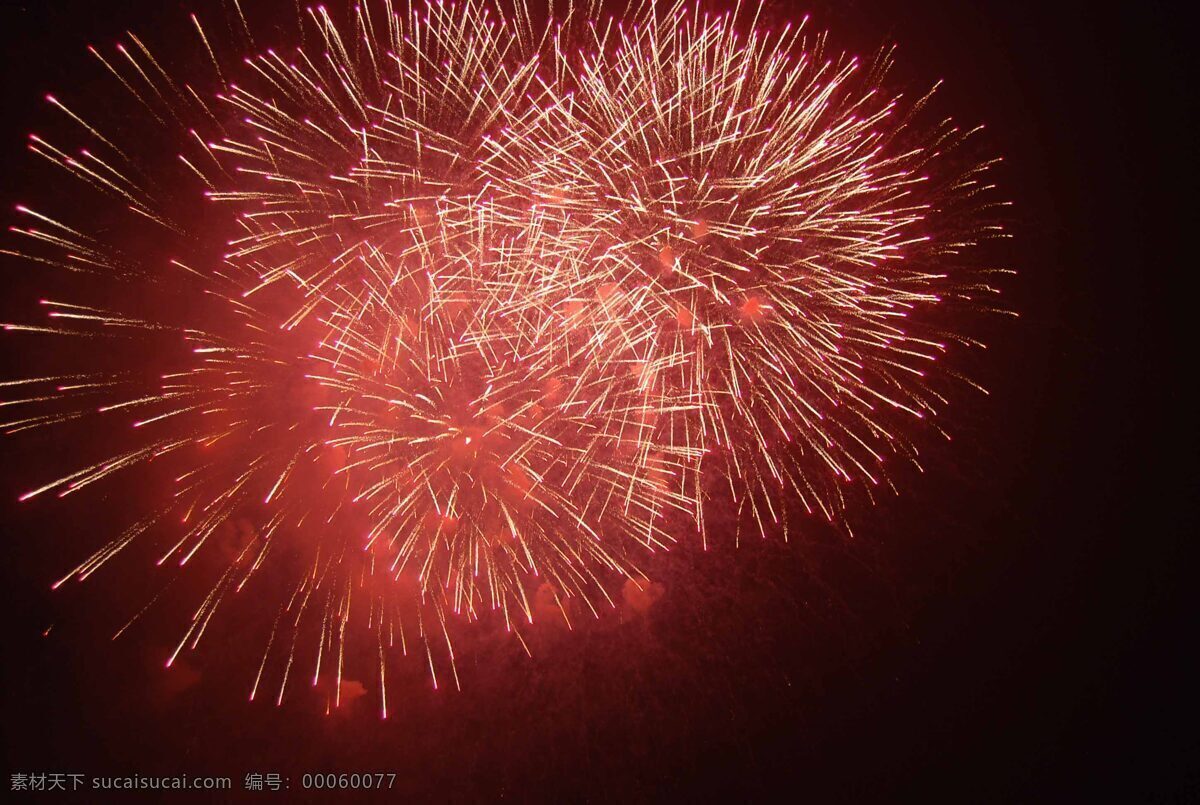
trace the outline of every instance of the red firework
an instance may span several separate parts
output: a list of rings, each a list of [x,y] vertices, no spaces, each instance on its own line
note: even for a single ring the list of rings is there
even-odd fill
[[[765,29],[756,6],[717,16],[683,5],[634,4],[614,20],[592,3],[540,14],[520,3],[494,9],[477,0],[400,8],[387,1],[357,5],[339,21],[322,8],[308,10],[306,42],[292,51],[257,50],[234,59],[191,17],[211,76],[172,73],[133,35],[112,54],[91,51],[145,115],[145,132],[121,142],[56,96],[47,100],[83,132],[82,149],[31,137],[30,149],[102,200],[86,226],[22,206],[19,256],[81,277],[69,297],[43,301],[51,321],[5,328],[73,339],[69,354],[91,362],[10,381],[8,434],[43,427],[95,429],[118,447],[21,496],[69,495],[145,471],[173,482],[157,503],[60,581],[86,578],[138,541],[161,545],[160,564],[215,554],[222,570],[185,627],[174,655],[197,646],[223,602],[267,572],[292,573],[252,687],[254,699],[268,666],[281,668],[276,702],[283,702],[294,661],[314,661],[313,685],[332,674],[339,702],[348,640],[362,634],[374,648],[385,716],[387,664],[416,635],[436,679],[435,647],[454,664],[447,618],[498,614],[511,631],[533,621],[543,598],[568,616],[572,602],[598,616],[616,585],[648,585],[639,560],[705,525],[711,506],[732,506],[755,531],[788,533],[795,510],[841,519],[848,486],[887,484],[886,462],[915,456],[912,435],[943,407],[941,356],[966,337],[931,326],[933,311],[951,301],[985,309],[992,291],[968,260],[972,245],[991,236],[986,167],[957,157],[967,131],[921,123],[928,96],[911,101],[883,89],[887,59],[867,69],[799,26]],[[169,170],[155,155],[177,154]]]

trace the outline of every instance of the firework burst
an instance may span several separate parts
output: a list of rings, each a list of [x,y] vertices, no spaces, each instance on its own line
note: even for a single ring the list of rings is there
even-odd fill
[[[209,36],[199,16],[190,18],[205,67],[174,74],[133,34],[111,54],[91,49],[119,93],[134,100],[154,137],[121,140],[54,95],[47,99],[87,140],[80,149],[32,136],[29,149],[69,176],[95,216],[88,227],[22,205],[11,254],[69,275],[68,297],[42,300],[49,320],[5,325],[16,334],[71,339],[63,369],[8,381],[4,431],[89,428],[117,447],[23,493],[22,499],[68,495],[134,475],[171,478],[171,488],[131,526],[57,582],[86,578],[138,541],[161,545],[159,563],[185,566],[204,551],[229,554],[170,658],[197,646],[222,603],[264,574],[299,567],[281,600],[250,695],[257,696],[268,666],[281,670],[276,701],[282,703],[295,662],[314,662],[313,684],[332,674],[338,703],[348,640],[362,634],[373,647],[384,715],[388,663],[417,637],[436,680],[435,650],[454,664],[449,622],[497,613],[512,632],[535,619],[534,597],[550,595],[568,620],[572,602],[599,616],[614,583],[642,583],[641,558],[705,527],[712,506],[730,506],[759,533],[788,532],[794,510],[840,520],[849,487],[888,484],[887,460],[916,457],[912,434],[944,406],[940,362],[950,345],[973,342],[935,323],[946,305],[989,307],[985,272],[971,265],[970,246],[995,234],[983,166],[958,156],[969,133],[927,115],[927,101],[884,91],[888,56],[868,66],[835,54],[803,25],[767,29],[756,5],[715,16],[684,5],[636,4],[614,19],[592,4],[534,11],[521,3],[496,9],[475,0],[399,8],[387,1],[356,5],[343,18],[310,8],[295,50],[259,49],[238,10],[250,57]]]

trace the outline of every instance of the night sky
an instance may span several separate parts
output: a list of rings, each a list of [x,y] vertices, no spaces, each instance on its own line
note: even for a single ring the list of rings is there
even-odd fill
[[[70,505],[16,505],[32,471],[43,477],[62,461],[52,437],[0,442],[0,521],[4,550],[5,772],[228,775],[237,789],[247,772],[286,774],[296,791],[303,772],[395,772],[395,793],[424,799],[588,801],[786,797],[791,800],[1182,801],[1200,797],[1200,746],[1189,702],[1196,677],[1194,607],[1185,606],[1193,565],[1184,531],[1195,499],[1194,402],[1182,413],[1195,357],[1176,358],[1193,340],[1194,313],[1176,314],[1196,257],[1177,254],[1193,229],[1194,190],[1186,202],[1195,137],[1182,121],[1194,102],[1173,13],[1153,1],[1106,13],[1096,4],[862,2],[797,4],[845,48],[868,54],[885,41],[899,43],[897,81],[923,85],[945,78],[939,107],[965,123],[985,123],[984,144],[1005,159],[994,178],[1013,202],[1009,243],[988,248],[1020,273],[1002,287],[1019,320],[995,317],[973,324],[990,348],[967,356],[960,367],[992,392],[956,400],[947,418],[954,442],[929,444],[924,473],[900,472],[900,495],[851,514],[856,538],[816,526],[791,542],[719,540],[707,553],[688,543],[653,563],[665,591],[649,610],[531,635],[532,660],[512,641],[482,635],[461,647],[462,690],[432,689],[419,662],[401,686],[387,721],[362,700],[327,718],[316,700],[246,702],[247,685],[260,650],[228,623],[178,668],[161,668],[178,634],[167,617],[114,644],[110,631],[154,589],[128,567],[94,587],[52,596],[48,585],[85,555],[79,539],[123,523],[120,484]],[[3,209],[30,198],[45,170],[24,152],[26,134],[46,124],[45,92],[88,86],[98,72],[84,48],[132,29],[159,51],[158,31],[178,32],[197,3],[4,1],[0,13],[5,83],[0,129]],[[0,320],[24,317],[45,286],[26,264],[6,258]],[[0,344],[4,378],[29,374],[37,355],[6,336]],[[246,800],[288,800],[264,791]]]

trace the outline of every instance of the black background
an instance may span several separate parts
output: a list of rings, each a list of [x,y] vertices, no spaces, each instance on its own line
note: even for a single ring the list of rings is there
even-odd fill
[[[927,474],[902,479],[905,493],[860,516],[853,544],[821,532],[793,542],[682,550],[662,562],[668,593],[647,618],[543,639],[531,659],[496,646],[467,652],[462,692],[413,684],[385,723],[367,709],[333,720],[300,705],[278,709],[245,702],[244,678],[223,667],[217,641],[190,671],[197,679],[174,687],[145,641],[111,644],[103,631],[68,626],[103,595],[61,606],[47,593],[48,582],[74,559],[71,530],[104,522],[105,515],[3,505],[6,772],[221,774],[283,772],[296,790],[305,771],[396,771],[398,791],[424,798],[630,800],[780,795],[798,799],[894,799],[1184,801],[1200,797],[1200,754],[1189,690],[1196,680],[1194,611],[1187,603],[1192,566],[1184,532],[1195,493],[1194,406],[1182,406],[1193,375],[1194,312],[1186,310],[1195,259],[1183,246],[1195,233],[1194,133],[1183,123],[1194,105],[1175,17],[1165,6],[1145,1],[1109,13],[1095,4],[878,2],[805,5],[846,47],[868,53],[884,41],[900,43],[898,78],[924,84],[947,78],[941,103],[959,119],[987,124],[987,145],[1005,158],[996,178],[1015,203],[1007,262],[1020,272],[1004,291],[1019,320],[986,324],[990,349],[968,367],[993,393],[956,412],[955,443],[934,453]],[[163,19],[174,25],[194,8],[171,2],[46,2],[3,5],[5,100],[0,140],[7,209],[30,185],[23,137],[48,115],[40,98],[95,73],[83,46],[134,29],[151,44]],[[28,270],[11,263],[5,268],[5,317],[37,298]],[[10,501],[27,486],[21,470],[40,459],[5,447],[0,496]],[[22,353],[4,344],[7,373],[29,372]]]

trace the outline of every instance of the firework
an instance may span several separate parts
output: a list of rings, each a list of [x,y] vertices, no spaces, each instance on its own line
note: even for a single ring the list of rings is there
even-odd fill
[[[221,569],[171,655],[196,648],[223,602],[269,573],[290,574],[284,595],[262,607],[276,613],[250,693],[257,696],[268,667],[280,669],[276,701],[282,703],[295,662],[314,662],[313,685],[332,674],[339,702],[348,641],[366,636],[386,716],[387,663],[417,636],[436,681],[435,650],[454,664],[449,622],[497,615],[516,636],[548,595],[568,621],[573,605],[600,616],[614,584],[644,583],[640,558],[706,526],[712,506],[730,506],[759,533],[788,532],[795,508],[839,520],[851,487],[889,484],[886,461],[916,458],[913,429],[945,403],[937,363],[959,336],[930,313],[949,304],[985,307],[991,290],[970,262],[970,246],[991,235],[986,167],[959,157],[968,132],[926,117],[927,94],[910,100],[882,89],[889,58],[864,67],[799,26],[764,27],[757,5],[714,16],[684,5],[635,5],[615,19],[586,4],[558,10],[443,2],[401,9],[386,0],[337,15],[309,8],[295,50],[259,49],[238,9],[248,57],[190,18],[205,67],[175,74],[133,34],[112,53],[91,49],[117,91],[135,102],[154,136],[122,140],[56,95],[47,99],[87,141],[81,149],[32,135],[29,148],[73,180],[89,226],[22,205],[13,254],[74,277],[62,298],[42,300],[49,320],[5,325],[12,332],[72,340],[60,367],[8,382],[6,431],[88,428],[116,447],[22,493],[23,501],[153,477],[172,483],[131,526],[56,583],[85,579],[137,543],[161,544],[160,566],[215,553]]]

